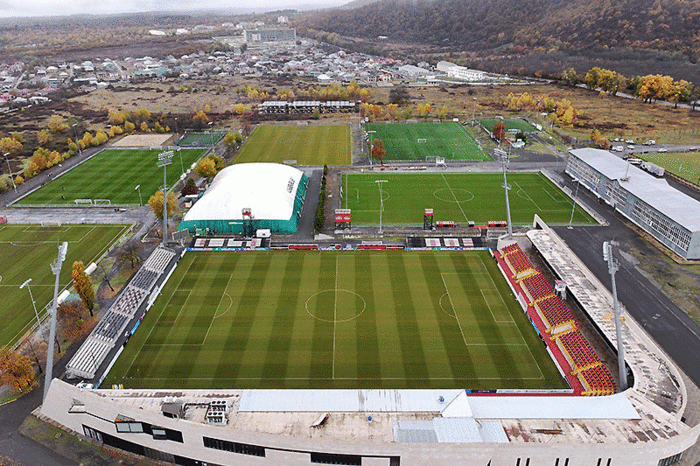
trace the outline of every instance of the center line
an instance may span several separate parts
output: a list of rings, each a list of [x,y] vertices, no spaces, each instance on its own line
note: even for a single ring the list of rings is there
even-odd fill
[[[443,180],[446,184],[456,202],[462,213],[465,219],[465,221],[469,221],[460,203],[457,199],[455,194],[453,190],[447,181],[446,177],[442,173],[441,175],[443,179]]]
[[[337,314],[337,310],[338,272],[338,257],[336,254],[335,286],[334,303],[333,336],[333,342],[332,365],[332,379],[335,379],[335,360],[336,338],[336,330]]]

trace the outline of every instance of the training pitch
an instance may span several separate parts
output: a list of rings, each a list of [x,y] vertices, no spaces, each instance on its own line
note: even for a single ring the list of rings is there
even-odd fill
[[[0,316],[0,346],[14,344],[36,321],[28,289],[18,289],[28,279],[33,279],[29,285],[41,318],[46,314],[44,307],[53,299],[54,277],[49,266],[57,256],[58,251],[57,246],[64,241],[68,242],[67,256],[62,268],[60,279],[60,291],[70,282],[73,261],[83,261],[86,267],[93,261],[97,259],[128,229],[128,225],[54,225],[50,226],[32,225],[7,225],[0,225]]]
[[[346,125],[334,125],[330,126],[258,126],[246,141],[235,159],[235,163],[260,162],[268,162],[283,163],[287,161],[294,161],[298,165],[347,165],[351,164],[350,146],[350,127]]]
[[[425,161],[430,158],[437,157],[444,157],[448,160],[491,160],[491,158],[467,132],[460,124],[453,122],[445,123],[367,123],[365,129],[367,131],[377,131],[373,134],[369,134],[370,138],[382,140],[385,150],[384,160],[414,160]]]
[[[224,137],[225,133],[221,132],[210,132],[205,133],[191,133],[186,135],[181,139],[177,143],[178,146],[185,147],[204,147],[213,145],[217,143],[220,139]]]
[[[483,119],[478,121],[490,132],[493,132],[493,128],[498,121],[505,123],[506,132],[511,131],[520,131],[524,133],[529,133],[538,132],[537,128],[525,120],[523,119]]]
[[[38,190],[17,202],[17,204],[47,205],[74,204],[76,199],[97,199],[108,200],[113,204],[140,204],[139,193],[135,188],[140,185],[140,190],[144,204],[163,184],[163,169],[157,166],[158,156],[163,150],[139,149],[133,150],[123,149],[121,150],[104,150],[66,173],[54,179]],[[168,185],[172,186],[187,169],[206,152],[201,149],[184,149],[174,151],[172,162],[168,167]],[[40,173],[39,177],[47,176]]]
[[[645,153],[640,155],[642,159],[651,162],[664,168],[668,171],[694,184],[700,184],[700,152],[691,151],[693,152]]]
[[[387,180],[382,185],[384,204],[383,223],[389,225],[422,224],[424,209],[434,208],[434,219],[462,223],[469,221],[484,224],[489,221],[506,221],[506,213],[502,174],[457,174],[453,173],[407,174],[382,174],[345,174],[343,180],[342,207],[352,209],[352,224],[378,224],[380,203],[378,186],[376,180]],[[512,222],[516,224],[531,224],[536,213],[546,222],[552,224],[564,224],[570,222],[573,205],[572,199],[540,173],[510,173],[507,179],[512,188],[509,193]],[[581,224],[594,224],[594,220],[577,204],[572,223]]]
[[[487,251],[459,252],[334,252],[270,251],[249,253],[215,252],[187,253],[104,382],[104,386],[122,382],[125,388],[470,388],[563,388],[567,387]]]

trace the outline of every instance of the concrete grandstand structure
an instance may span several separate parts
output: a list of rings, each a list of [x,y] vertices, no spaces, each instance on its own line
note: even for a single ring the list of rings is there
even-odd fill
[[[689,427],[681,419],[689,401],[683,378],[673,362],[629,315],[624,311],[623,334],[633,383],[624,393],[586,397],[515,390],[486,394],[457,389],[381,390],[82,390],[55,379],[40,414],[83,437],[142,455],[184,465],[290,465],[339,464],[375,466],[475,464],[497,466],[556,465],[560,466],[671,465],[699,438],[700,426]],[[566,282],[569,294],[589,317],[605,344],[616,348],[615,329],[611,320],[612,296],[557,235],[536,218],[536,227],[520,240],[523,246],[535,250],[557,278]],[[526,299],[514,289],[524,309]],[[498,249],[505,252],[510,244],[502,243]],[[172,404],[179,405],[174,416]]]
[[[700,202],[671,187],[666,180],[658,178],[604,150],[586,148],[571,150],[566,172],[596,196],[603,200],[650,234],[661,243],[685,259],[700,259]]]
[[[301,214],[308,184],[308,178],[302,171],[286,165],[271,163],[244,163],[227,167],[216,176],[207,192],[195,204],[185,216],[178,230],[189,230],[193,235],[198,231],[207,231],[213,234],[251,234],[258,229],[269,229],[272,233],[281,234],[296,233],[297,223]]]

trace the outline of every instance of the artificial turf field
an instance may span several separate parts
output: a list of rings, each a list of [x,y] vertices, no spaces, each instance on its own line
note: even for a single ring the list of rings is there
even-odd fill
[[[493,128],[497,122],[501,121],[505,124],[506,132],[513,130],[522,131],[523,133],[527,133],[538,132],[537,128],[525,120],[518,118],[516,119],[483,119],[479,121],[483,126],[491,132],[493,132]]]
[[[357,225],[378,224],[380,203],[376,180],[387,180],[382,185],[384,202],[383,223],[389,225],[422,224],[424,209],[433,207],[435,220],[449,220],[464,224],[468,221],[484,224],[489,221],[506,221],[506,213],[502,174],[474,173],[467,174],[445,173],[424,173],[396,174],[383,173],[379,174],[344,174],[343,179],[342,207],[352,209],[352,222]],[[556,224],[569,223],[574,201],[542,174],[534,173],[508,173],[508,183],[512,186],[509,194],[512,222],[516,224],[531,224],[535,213],[546,222]],[[596,222],[577,204],[573,220],[577,224],[591,224]]]
[[[21,225],[6,225],[0,225],[0,306],[0,346],[12,344],[35,323],[35,315],[27,288],[18,289],[26,280],[31,278],[30,288],[41,316],[45,315],[43,309],[53,298],[54,277],[49,266],[57,256],[57,245],[65,241],[69,242],[66,259],[63,265],[60,280],[61,291],[70,281],[73,261],[83,261],[86,267],[95,260],[128,229],[129,225],[65,225],[61,226]]]
[[[448,160],[491,160],[491,158],[467,132],[460,124],[453,122],[444,123],[366,123],[365,131],[377,131],[369,135],[374,139],[382,140],[385,150],[384,160],[414,160],[425,161],[429,158],[438,156],[444,157]],[[419,138],[426,142],[418,142]]]
[[[566,384],[515,299],[488,251],[456,252],[288,251],[247,252],[187,252],[107,377],[102,386],[120,383],[126,388],[243,388],[566,388]]]
[[[202,147],[209,146],[215,144],[222,138],[223,138],[225,133],[221,132],[208,132],[206,133],[192,133],[188,134],[178,141],[177,145],[181,147]]]
[[[246,141],[235,159],[235,163],[260,162],[269,162],[282,163],[286,161],[295,160],[297,165],[349,165],[351,161],[350,146],[350,125],[331,125],[329,126],[257,126]]]
[[[694,184],[700,184],[700,152],[691,151],[693,152],[678,152],[660,153],[654,152],[639,154],[642,159],[651,162],[664,168],[668,171]]]
[[[139,193],[135,188],[139,184],[144,204],[163,184],[163,169],[156,166],[158,156],[163,150],[139,149],[109,149],[101,152],[64,174],[54,179],[38,190],[17,202],[17,204],[47,205],[74,204],[74,199],[109,199],[112,204],[139,204]],[[168,186],[176,183],[183,172],[183,166],[185,171],[206,152],[202,149],[181,149],[173,152],[172,164],[168,166]]]

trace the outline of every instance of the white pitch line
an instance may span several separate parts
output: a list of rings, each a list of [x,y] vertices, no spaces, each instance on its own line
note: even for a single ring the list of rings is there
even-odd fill
[[[467,341],[460,323],[456,307],[455,307],[453,302],[448,288],[444,279],[444,277],[441,273],[441,277],[445,289],[453,309],[455,318],[457,321],[460,332],[463,338],[463,340],[466,346],[469,346],[469,343]]]
[[[460,202],[458,201],[454,192],[444,176],[444,174],[441,174],[442,177],[448,188],[452,194],[456,204],[457,204],[461,211],[464,217],[465,221],[469,221],[464,211],[461,206]]]
[[[334,308],[333,331],[333,342],[332,365],[332,379],[335,379],[335,364],[336,342],[336,337],[337,315],[337,307],[338,285],[338,257],[336,254],[335,286],[334,297]]]

